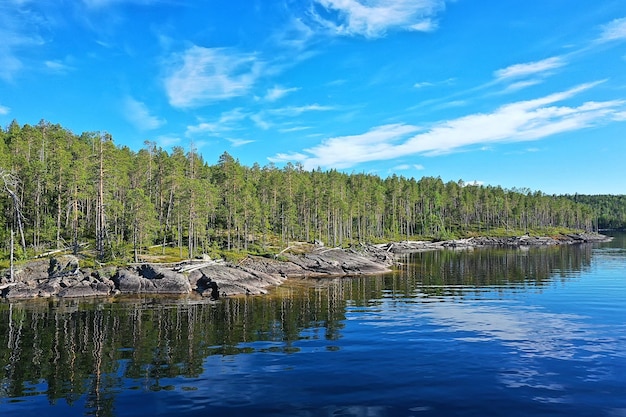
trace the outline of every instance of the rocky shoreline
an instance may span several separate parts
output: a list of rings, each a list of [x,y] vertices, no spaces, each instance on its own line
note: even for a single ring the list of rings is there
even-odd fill
[[[313,246],[303,253],[281,253],[281,260],[257,256],[249,256],[237,264],[207,259],[184,262],[173,265],[146,264],[124,267],[106,267],[98,269],[81,268],[79,259],[71,254],[29,262],[14,271],[14,280],[10,281],[10,271],[2,271],[0,282],[0,297],[9,300],[18,300],[55,297],[62,298],[113,297],[120,295],[195,295],[216,299],[220,297],[244,294],[265,294],[269,288],[282,284],[287,278],[364,275],[380,274],[390,272],[399,254],[431,250],[458,249],[490,246],[519,247],[557,245],[608,241],[608,236],[592,233],[563,235],[556,237],[537,237],[527,236],[500,238],[482,237],[437,242],[423,241],[407,241],[376,245],[364,245],[348,249]]]

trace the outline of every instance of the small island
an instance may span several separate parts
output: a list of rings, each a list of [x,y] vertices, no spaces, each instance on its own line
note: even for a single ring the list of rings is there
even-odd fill
[[[625,196],[548,195],[526,189],[512,189],[425,177],[418,179],[392,175],[385,178],[371,174],[308,170],[299,165],[246,167],[228,153],[222,153],[215,165],[208,164],[193,148],[187,152],[178,146],[169,152],[148,141],[139,151],[117,146],[108,133],[88,132],[77,135],[60,126],[43,121],[34,126],[14,122],[0,132],[0,220],[3,245],[0,249],[0,289],[3,298],[10,300],[53,297],[72,298],[143,294],[196,295],[213,299],[241,294],[261,294],[290,277],[360,275],[390,272],[399,254],[413,251],[500,245],[511,246],[549,245],[603,240],[597,230],[626,227]]]

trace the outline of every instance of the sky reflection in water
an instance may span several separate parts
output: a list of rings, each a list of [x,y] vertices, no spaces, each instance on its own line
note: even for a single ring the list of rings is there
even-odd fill
[[[40,416],[82,415],[115,416],[159,415],[356,416],[520,415],[626,416],[626,303],[626,251],[623,237],[611,244],[522,251],[429,252],[412,256],[400,271],[386,276],[344,279],[293,281],[268,296],[231,299],[209,306],[188,301],[130,300],[112,305],[104,303],[0,305],[1,331],[0,360],[4,373],[0,382],[0,411],[3,415]]]

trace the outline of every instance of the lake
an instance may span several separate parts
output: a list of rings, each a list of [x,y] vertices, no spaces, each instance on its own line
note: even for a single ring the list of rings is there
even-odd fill
[[[381,276],[335,279],[291,280],[266,296],[229,298],[212,304],[189,298],[177,299],[158,298],[0,303],[0,416],[351,416],[366,417],[400,416],[626,416],[626,234],[617,234],[611,243],[523,249],[490,249],[426,252],[406,256],[397,272]]]

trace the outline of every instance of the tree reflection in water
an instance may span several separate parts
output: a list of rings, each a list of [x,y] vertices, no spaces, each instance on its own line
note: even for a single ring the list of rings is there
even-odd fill
[[[302,338],[328,339],[327,349],[332,350],[341,332],[349,306],[370,305],[389,297],[415,297],[427,302],[429,297],[440,297],[485,287],[541,287],[554,278],[554,271],[579,271],[590,266],[591,245],[580,245],[575,247],[557,247],[522,250],[491,249],[470,251],[448,251],[426,252],[408,256],[395,273],[374,277],[292,280],[265,296],[227,298],[215,303],[189,298],[133,298],[109,300],[35,301],[0,304],[0,365],[3,373],[0,382],[0,404],[12,399],[46,395],[52,405],[62,400],[70,405],[84,400],[87,415],[113,416],[115,395],[126,390],[161,390],[174,388],[161,381],[175,377],[196,378],[206,372],[207,358],[214,355],[226,356],[266,351],[290,354],[299,352],[294,343]]]

